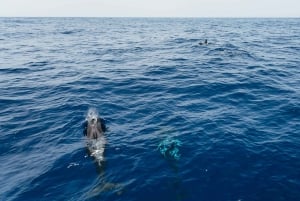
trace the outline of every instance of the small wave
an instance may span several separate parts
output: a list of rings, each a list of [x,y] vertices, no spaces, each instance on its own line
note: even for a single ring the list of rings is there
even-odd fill
[[[289,48],[289,49],[297,51],[300,51],[300,47],[295,46],[291,46],[287,48]]]
[[[198,39],[194,38],[177,38],[172,41],[170,42],[174,42],[178,44],[187,43],[192,43],[197,42],[201,39],[196,38]]]
[[[14,24],[28,24],[35,23],[35,20],[28,18],[11,18],[13,19],[8,19],[7,22]]]
[[[252,59],[250,60],[257,59],[249,52],[231,44],[226,44],[226,45],[219,47],[213,48],[215,49],[210,49],[207,53],[208,56],[219,56],[233,58],[237,58]]]
[[[60,32],[61,34],[68,35],[78,33],[82,31],[83,30],[77,29],[73,30],[68,30]]]
[[[25,64],[26,66],[35,67],[40,67],[45,66],[49,64],[50,63],[46,61],[43,61],[39,62],[30,62]]]
[[[172,58],[168,60],[175,61],[187,61],[189,59],[183,58]]]
[[[30,68],[20,67],[13,67],[9,68],[0,68],[0,72],[4,74],[13,74],[26,73],[32,70],[28,69]]]
[[[64,31],[60,33],[64,34],[71,34],[75,32],[73,31]]]
[[[99,115],[98,111],[94,108],[89,108],[87,113],[86,116],[86,120],[89,121],[93,119],[97,119],[99,116]]]

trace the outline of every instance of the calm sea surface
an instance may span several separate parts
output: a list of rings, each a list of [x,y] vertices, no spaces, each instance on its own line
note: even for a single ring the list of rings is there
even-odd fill
[[[154,201],[295,201],[300,199],[300,19],[212,19],[116,18],[0,18],[0,200],[7,201],[61,201],[65,200],[80,201]],[[95,108],[105,120],[108,128],[105,137],[107,142],[104,155],[105,161],[102,167],[88,154],[83,131],[83,126],[88,108]],[[198,45],[207,38],[208,45]]]

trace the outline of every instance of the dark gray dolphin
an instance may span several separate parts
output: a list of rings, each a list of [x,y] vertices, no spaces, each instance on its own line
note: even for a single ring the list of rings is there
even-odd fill
[[[92,139],[97,139],[101,137],[102,135],[103,137],[104,132],[102,128],[101,119],[99,118],[94,117],[90,119],[88,119],[87,126],[87,133],[86,131],[87,138]]]
[[[84,133],[87,137],[87,147],[91,157],[92,156],[93,156],[100,167],[104,159],[104,153],[106,141],[104,134],[106,130],[104,119],[100,118],[98,114],[95,110],[89,110],[85,123]]]

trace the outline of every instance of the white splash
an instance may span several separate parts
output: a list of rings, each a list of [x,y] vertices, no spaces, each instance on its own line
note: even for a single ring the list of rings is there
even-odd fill
[[[99,116],[99,115],[98,111],[94,108],[89,108],[89,109],[86,116],[86,121],[89,121],[93,119],[97,119]]]

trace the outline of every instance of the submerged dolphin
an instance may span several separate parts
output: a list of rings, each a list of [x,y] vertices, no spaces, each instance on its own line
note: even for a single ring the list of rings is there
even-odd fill
[[[87,147],[90,153],[90,155],[94,157],[99,166],[101,166],[101,164],[104,160],[103,156],[106,142],[104,135],[104,133],[106,130],[105,124],[103,119],[99,117],[96,111],[92,110],[91,109],[88,113],[85,124],[84,135],[88,136],[87,137]]]

